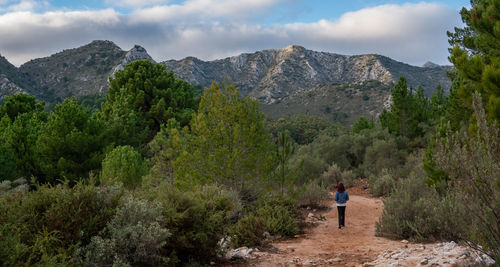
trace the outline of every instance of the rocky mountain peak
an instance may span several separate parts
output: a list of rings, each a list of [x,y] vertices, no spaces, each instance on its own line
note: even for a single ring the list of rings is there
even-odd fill
[[[287,53],[300,52],[304,52],[306,49],[304,47],[297,45],[289,45],[279,50],[282,52]]]
[[[126,65],[134,61],[138,60],[142,60],[146,59],[152,62],[155,62],[152,58],[147,52],[146,49],[139,45],[134,45],[134,47],[128,51],[123,59],[120,64],[115,67],[112,72],[113,77],[115,73],[120,70],[123,70]]]
[[[441,67],[441,66],[437,64],[430,61],[428,61],[421,66],[424,68],[437,68]]]

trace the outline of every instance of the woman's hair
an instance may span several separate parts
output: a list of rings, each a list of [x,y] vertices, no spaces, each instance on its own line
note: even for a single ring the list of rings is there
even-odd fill
[[[343,183],[339,183],[337,186],[337,192],[342,193],[345,191],[345,187],[344,187]]]

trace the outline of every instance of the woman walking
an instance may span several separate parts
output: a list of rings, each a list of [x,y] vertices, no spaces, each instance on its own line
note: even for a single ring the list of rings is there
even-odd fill
[[[340,230],[343,225],[345,228],[345,217],[346,203],[349,199],[349,197],[348,193],[345,189],[343,183],[339,183],[337,187],[337,191],[335,194],[335,199],[338,211],[339,227]]]

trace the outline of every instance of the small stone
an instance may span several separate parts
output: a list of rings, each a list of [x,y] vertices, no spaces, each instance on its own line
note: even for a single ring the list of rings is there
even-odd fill
[[[409,242],[410,241],[404,240],[402,240],[401,243],[408,244]]]
[[[427,265],[428,263],[428,259],[424,258],[420,263],[422,265]]]
[[[210,264],[211,265],[215,265],[215,262],[211,261]]]
[[[307,206],[306,210],[307,208],[307,210],[311,210],[311,207]]]
[[[314,218],[314,214],[313,213],[309,213],[307,217],[310,218]]]
[[[269,232],[267,232],[267,231],[263,233],[263,237],[266,239],[271,239],[272,236],[271,236]]]
[[[299,235],[294,235],[294,238],[299,238],[301,236]]]
[[[363,191],[364,190],[368,189],[368,185],[367,184],[363,184],[362,187]]]
[[[287,246],[287,249],[291,250],[292,252],[295,251],[296,248],[293,246]]]
[[[337,257],[331,260],[334,262],[339,262],[343,261],[341,258]]]

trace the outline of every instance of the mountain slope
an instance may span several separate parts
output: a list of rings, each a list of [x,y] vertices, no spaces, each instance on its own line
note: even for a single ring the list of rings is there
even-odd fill
[[[430,96],[439,82],[447,89],[451,84],[445,73],[450,67],[438,67],[428,68],[412,66],[378,55],[368,55],[348,56],[322,52],[311,51],[299,46],[288,46],[279,50],[266,50],[219,60],[205,62],[195,58],[189,57],[179,61],[171,60],[163,62],[169,70],[173,70],[177,76],[195,85],[208,86],[213,80],[222,81],[227,78],[238,86],[243,94],[249,94],[258,98],[262,103],[271,104],[298,91],[313,87],[320,86],[330,83],[343,84],[375,80],[388,85],[397,81],[400,76],[406,76],[409,85],[415,87],[423,85],[426,95]]]
[[[214,80],[220,82],[226,80],[237,85],[243,95],[249,95],[259,100],[262,109],[268,117],[275,119],[286,115],[305,114],[322,117],[330,121],[352,124],[361,116],[377,118],[383,110],[390,105],[390,90],[400,76],[406,77],[408,84],[414,88],[422,86],[426,95],[431,96],[439,83],[447,90],[452,84],[446,74],[452,67],[428,64],[424,67],[413,66],[393,60],[387,57],[373,54],[348,56],[308,50],[300,46],[288,46],[282,49],[265,50],[212,61],[204,61],[191,57],[180,60],[169,60],[162,63],[178,77],[196,85],[207,87]]]
[[[89,44],[78,48],[65,50],[45,58],[34,59],[20,66],[19,70],[30,77],[36,83],[36,87],[29,92],[39,98],[51,102],[59,102],[66,98],[75,97],[104,92],[107,86],[107,80],[113,67],[119,64],[126,53],[113,43],[109,41],[94,41]]]
[[[300,46],[291,45],[281,49],[264,50],[212,61],[203,61],[191,56],[181,60],[169,60],[162,63],[178,77],[192,84],[207,88],[214,80],[221,82],[227,79],[238,87],[243,95],[249,95],[259,100],[262,109],[268,117],[273,118],[296,114],[306,114],[323,117],[330,121],[351,124],[361,116],[377,118],[384,108],[390,104],[390,90],[400,76],[405,76],[410,86],[416,87],[422,84],[426,95],[430,96],[439,82],[446,90],[451,83],[446,74],[450,67],[427,63],[422,67],[411,66],[383,56],[373,54],[349,56],[308,50]],[[18,92],[27,92],[51,104],[59,102],[66,98],[72,97],[81,98],[87,96],[92,97],[104,94],[109,85],[109,77],[129,63],[135,60],[146,59],[153,61],[144,48],[136,45],[130,51],[124,51],[111,41],[95,41],[81,47],[62,51],[51,56],[32,60],[17,68],[0,55],[0,98]]]

